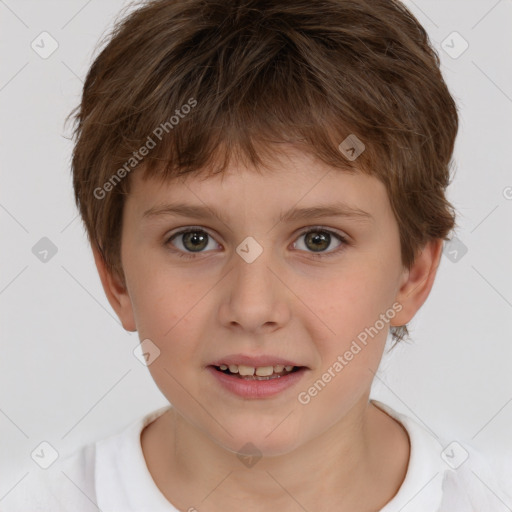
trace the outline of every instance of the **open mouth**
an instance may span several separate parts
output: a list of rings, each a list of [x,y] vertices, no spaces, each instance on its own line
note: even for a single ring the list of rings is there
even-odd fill
[[[298,371],[305,367],[299,366],[286,366],[280,365],[256,368],[239,365],[222,365],[218,366],[212,366],[218,371],[227,375],[229,375],[235,378],[246,380],[266,380],[277,379]]]

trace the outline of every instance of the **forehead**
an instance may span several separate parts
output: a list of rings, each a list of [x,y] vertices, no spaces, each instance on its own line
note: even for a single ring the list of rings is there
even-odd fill
[[[331,167],[308,154],[298,151],[288,150],[283,158],[277,158],[262,168],[249,167],[239,163],[232,163],[221,173],[208,176],[208,169],[163,181],[152,177],[143,179],[140,173],[134,172],[131,178],[130,192],[125,206],[141,217],[156,213],[170,204],[180,204],[182,213],[186,213],[186,204],[192,207],[189,211],[212,208],[226,220],[232,215],[253,215],[260,216],[267,211],[275,217],[293,208],[302,208],[306,217],[308,211],[326,205],[337,206],[351,212],[355,218],[373,217],[380,215],[390,208],[385,187],[377,178],[362,173]]]

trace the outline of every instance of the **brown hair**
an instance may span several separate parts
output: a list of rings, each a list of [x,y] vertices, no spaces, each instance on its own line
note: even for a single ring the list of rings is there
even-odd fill
[[[141,166],[143,177],[156,176],[165,179],[187,173],[222,172],[234,154],[257,168],[274,150],[273,142],[291,142],[328,164],[350,172],[363,172],[384,182],[400,231],[402,266],[410,268],[418,251],[430,239],[446,237],[455,225],[455,213],[444,192],[450,181],[450,166],[458,124],[457,107],[441,75],[439,58],[422,26],[399,0],[150,0],[117,22],[87,74],[81,102],[72,113],[75,122],[72,167],[75,198],[90,241],[101,253],[109,270],[124,280],[120,257],[120,239],[124,196],[129,193],[130,171]],[[365,144],[365,151],[353,161],[337,146],[352,134]],[[406,326],[390,327],[396,342],[408,335]]]

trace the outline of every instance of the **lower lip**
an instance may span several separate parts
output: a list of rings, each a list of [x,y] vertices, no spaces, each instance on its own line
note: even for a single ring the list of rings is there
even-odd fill
[[[255,399],[264,398],[273,396],[295,385],[303,376],[307,369],[303,368],[281,377],[267,380],[247,380],[229,375],[217,370],[212,366],[208,366],[207,368],[223,387],[234,394],[244,398]]]

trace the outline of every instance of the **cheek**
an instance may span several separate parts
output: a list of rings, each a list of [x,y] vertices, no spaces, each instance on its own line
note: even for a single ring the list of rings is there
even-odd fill
[[[205,294],[210,287],[205,281],[177,269],[170,270],[160,266],[160,270],[156,272],[141,268],[131,289],[132,304],[140,339],[149,339],[158,346],[162,356],[155,362],[161,363],[166,360],[166,366],[175,370],[185,364],[189,365],[191,360],[197,365],[197,352],[199,340],[204,338],[199,331],[205,321],[210,322],[205,315],[211,314],[212,309]]]
[[[357,330],[374,323],[391,305],[393,300],[394,285],[389,272],[378,262],[366,262],[362,264],[344,268],[341,272],[316,282],[315,286],[311,288],[311,283],[305,283],[305,288],[301,296],[307,297],[305,301],[318,316],[322,320],[339,336],[353,336]]]
[[[149,281],[135,292],[132,300],[135,315],[140,336],[158,339],[162,344],[166,344],[169,339],[179,337],[179,333],[189,327],[191,310],[193,307],[195,295],[180,286],[179,281],[173,280],[168,287],[164,278],[153,283]]]
[[[324,370],[331,367],[340,355],[344,361],[343,377],[336,379],[338,383],[345,381],[344,386],[348,385],[345,380],[363,383],[371,380],[372,375],[368,368],[376,369],[380,361],[389,329],[390,322],[395,315],[392,307],[394,296],[394,284],[389,272],[385,268],[385,263],[367,260],[337,273],[327,280],[317,281],[317,286],[309,288],[306,302],[315,314],[308,314],[308,328],[311,338],[315,339],[321,354],[321,365]]]
[[[192,293],[189,285],[176,269],[172,272],[159,262],[153,260],[145,255],[131,252],[131,258],[125,263],[125,272],[129,286],[129,292],[138,331],[141,339],[161,338],[186,314],[186,307],[190,301],[187,295]]]

